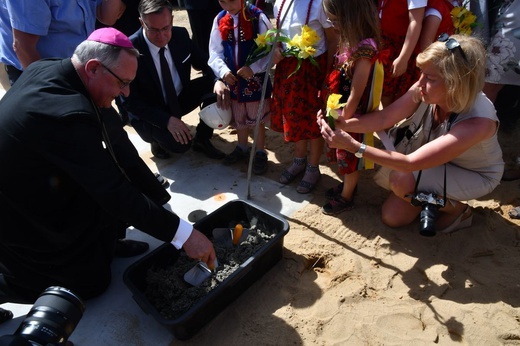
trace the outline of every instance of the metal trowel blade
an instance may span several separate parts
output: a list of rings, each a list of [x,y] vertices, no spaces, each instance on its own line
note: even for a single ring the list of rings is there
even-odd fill
[[[212,273],[211,269],[209,269],[206,263],[202,262],[198,262],[198,263],[184,274],[184,280],[193,286],[197,287],[201,285],[205,280],[211,277]],[[215,258],[215,268],[219,267],[218,266],[218,262]]]
[[[230,228],[217,228],[213,229],[212,234],[216,244],[218,244],[227,248],[231,248],[233,244],[232,243],[232,235],[233,230]]]

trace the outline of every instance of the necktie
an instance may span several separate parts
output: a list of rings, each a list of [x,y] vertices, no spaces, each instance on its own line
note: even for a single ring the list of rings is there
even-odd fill
[[[176,117],[180,117],[180,108],[177,97],[176,91],[169,66],[166,59],[164,53],[166,48],[162,47],[159,52],[160,58],[160,62],[163,85],[165,90],[167,103],[171,114]]]

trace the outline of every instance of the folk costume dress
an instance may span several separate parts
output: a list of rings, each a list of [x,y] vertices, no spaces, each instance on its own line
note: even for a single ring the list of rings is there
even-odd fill
[[[451,12],[454,7],[452,3],[448,0],[428,0],[427,9],[426,7],[425,17],[432,15],[439,17],[441,20],[436,35],[436,37],[443,33],[446,33],[450,35],[454,34],[454,27],[451,15]]]
[[[214,20],[209,46],[210,58],[208,63],[217,77],[222,78],[230,71],[239,79],[233,86],[228,85],[232,101],[233,117],[230,126],[239,129],[255,126],[257,113],[250,110],[253,108],[238,107],[236,103],[260,102],[268,57],[259,60],[249,65],[255,76],[248,80],[237,76],[237,71],[246,64],[246,60],[251,51],[256,47],[254,40],[258,34],[267,31],[271,26],[268,18],[261,10],[252,5],[246,5],[245,10],[233,15],[225,11],[220,12]],[[269,121],[269,101],[271,96],[272,86],[269,78],[265,98],[264,111],[261,123]]]
[[[317,112],[323,107],[323,99],[318,96],[326,75],[327,65],[327,47],[324,29],[330,27],[323,9],[321,0],[297,0],[293,2],[284,0],[277,0],[274,5],[274,11],[278,29],[291,38],[296,34],[300,35],[302,26],[306,24],[316,31],[320,39],[316,47],[316,53],[314,57],[319,67],[314,66],[308,59],[303,59],[300,69],[290,77],[289,76],[297,67],[298,59],[292,57],[284,59],[277,64],[274,79],[273,95],[271,107],[271,129],[283,133],[285,142],[294,142],[322,137],[316,121]]]
[[[415,63],[415,59],[418,53],[418,44],[409,60],[406,72],[397,78],[393,77],[391,71],[392,63],[399,55],[404,44],[409,22],[409,10],[426,7],[428,0],[379,0],[379,11],[382,45],[381,50],[389,53],[385,58],[384,71],[384,81],[383,96],[390,97],[396,99],[403,95],[419,78],[419,71]]]
[[[356,61],[360,59],[368,59],[372,61],[372,69],[361,99],[356,110],[355,118],[365,113],[373,110],[376,103],[379,104],[381,88],[382,88],[382,73],[377,71],[377,67],[383,68],[377,60],[378,56],[377,45],[373,39],[365,39],[359,43],[357,47],[337,52],[335,56],[332,71],[327,75],[325,94],[341,94],[340,104],[348,101],[351,90],[351,86],[355,68]],[[338,173],[342,175],[353,173],[354,171],[366,168],[373,168],[373,164],[366,165],[365,160],[357,158],[354,154],[342,149],[331,148],[327,147],[326,157],[329,162],[337,162],[338,166]],[[364,142],[370,145],[373,145],[373,134],[352,133],[348,133],[359,142]],[[374,102],[374,93],[377,100]]]

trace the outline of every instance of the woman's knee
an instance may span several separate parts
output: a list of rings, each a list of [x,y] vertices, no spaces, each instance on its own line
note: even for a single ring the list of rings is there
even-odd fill
[[[400,198],[394,194],[391,194],[385,201],[382,206],[381,215],[381,219],[384,224],[392,228],[395,228],[405,226],[411,223],[417,216],[419,211],[414,208],[410,203],[404,199]]]
[[[404,198],[408,194],[413,193],[415,186],[415,178],[413,173],[407,173],[395,171],[391,171],[389,175],[389,184],[390,188],[395,195]]]
[[[389,208],[383,208],[381,214],[381,219],[383,223],[387,226],[392,228],[396,228],[402,226],[402,224],[394,211],[389,210]]]

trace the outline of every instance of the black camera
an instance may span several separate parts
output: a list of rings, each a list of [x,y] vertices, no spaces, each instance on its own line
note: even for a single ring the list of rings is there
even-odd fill
[[[438,209],[445,206],[445,200],[432,193],[427,194],[422,192],[413,194],[411,197],[411,204],[415,206],[421,206],[422,208],[420,215],[420,235],[431,237],[436,235],[435,225],[438,215]]]
[[[7,335],[0,337],[0,346],[59,346],[66,345],[68,339],[82,317],[85,307],[84,303],[79,297],[69,290],[65,288],[57,286],[51,286],[44,291],[38,298],[27,315],[13,335]]]

